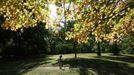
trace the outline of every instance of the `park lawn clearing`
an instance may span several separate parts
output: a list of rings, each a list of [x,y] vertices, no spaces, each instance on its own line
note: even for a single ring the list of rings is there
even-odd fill
[[[79,54],[77,59],[74,58],[74,54],[64,54],[62,60],[63,65],[62,69],[59,69],[58,61],[59,57],[59,55],[43,55],[26,58],[16,59],[10,59],[10,61],[6,60],[0,61],[0,75],[134,75],[134,57],[133,55],[129,55],[113,56],[111,54],[107,53],[103,53],[101,57],[96,56],[96,54],[94,53],[81,53]],[[66,65],[68,66],[63,66]]]

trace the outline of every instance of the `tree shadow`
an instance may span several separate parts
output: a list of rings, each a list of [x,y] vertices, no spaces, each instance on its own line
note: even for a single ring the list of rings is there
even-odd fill
[[[84,58],[79,58],[75,59],[73,58],[69,58],[71,59],[66,59],[62,60],[63,65],[69,64],[70,66],[70,68],[78,68],[79,70],[79,75],[133,75],[134,73],[134,67],[132,67],[127,64],[120,63],[118,62],[110,61],[110,59],[108,60],[104,60],[102,57],[101,59],[95,58],[90,59]]]
[[[132,56],[128,55],[122,55],[118,56],[102,56],[101,58],[109,59],[112,60],[119,61],[123,62],[134,63],[134,56],[130,55]]]
[[[48,57],[50,56],[44,55],[46,56],[42,55],[44,56],[33,56],[25,58],[15,59],[1,59],[0,62],[0,75],[22,75],[34,69],[35,68],[36,68],[44,64],[51,63],[47,61],[52,60],[54,60]]]
[[[79,70],[79,74],[82,75],[89,75],[88,70],[87,68],[80,68]]]

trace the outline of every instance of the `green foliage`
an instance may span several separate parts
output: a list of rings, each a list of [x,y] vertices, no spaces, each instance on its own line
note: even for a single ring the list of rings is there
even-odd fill
[[[3,35],[0,38],[0,42],[1,40],[0,44],[1,44],[0,48],[2,48],[2,52],[1,50],[0,55],[2,55],[4,57],[8,57],[13,56],[17,57],[22,56],[26,56],[35,55],[43,53],[47,53],[47,43],[45,39],[49,34],[47,30],[44,29],[44,25],[43,23],[39,23],[39,25],[33,28],[32,28],[17,30],[17,32],[14,32],[1,29],[1,31],[0,35]],[[5,40],[5,41],[3,40],[4,38]]]
[[[98,51],[102,50],[102,52],[109,51],[110,51],[110,47],[117,45],[117,46],[116,49],[111,49],[114,51],[112,52],[116,52],[118,48],[118,44],[120,44],[120,49],[126,48],[121,52],[125,52],[131,53],[133,49],[133,47],[129,47],[129,46],[133,45],[133,40],[129,37],[133,37],[134,27],[134,12],[133,4],[134,4],[132,0],[129,1],[125,0],[94,0],[96,1],[90,0],[47,0],[49,1],[43,0],[6,0],[8,1],[2,0],[0,8],[0,16],[2,16],[2,18],[0,18],[0,23],[1,27],[5,29],[9,29],[9,31],[4,30],[0,28],[0,41],[2,45],[1,45],[0,49],[3,49],[7,55],[11,54],[13,49],[14,54],[20,55],[24,53],[29,54],[31,51],[31,54],[42,53],[42,52],[47,53],[68,53],[75,52],[76,49],[79,52],[94,52],[96,51],[98,46]],[[49,6],[49,5],[53,4],[56,7],[57,19],[51,18],[50,15],[51,12]],[[61,27],[60,22],[60,21],[63,20],[65,26]],[[107,44],[112,44],[113,46],[108,45],[108,47]],[[123,42],[127,42],[128,45],[127,45]],[[22,50],[17,51],[19,50],[18,49],[24,49]],[[63,16],[62,18],[61,20],[61,16]],[[128,47],[129,49],[125,49]],[[10,50],[11,48],[11,51],[7,51]],[[17,31],[15,32],[12,31]]]
[[[121,40],[123,41],[119,43],[119,48],[122,50],[121,53],[128,54],[134,54],[134,44],[133,40],[134,42],[134,37],[132,36],[128,36],[128,37]]]

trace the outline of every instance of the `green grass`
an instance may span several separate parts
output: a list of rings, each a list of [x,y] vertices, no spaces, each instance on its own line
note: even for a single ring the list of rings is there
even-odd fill
[[[134,75],[134,55],[128,55],[112,56],[112,55],[107,53],[103,53],[101,57],[96,56],[96,54],[92,53],[85,53],[81,54],[78,54],[78,58],[76,59],[74,58],[74,54],[67,54],[63,55],[62,63],[63,65],[62,69],[59,69],[59,66],[58,61],[59,55],[43,55],[26,58],[14,59],[1,59],[0,62],[0,75]]]

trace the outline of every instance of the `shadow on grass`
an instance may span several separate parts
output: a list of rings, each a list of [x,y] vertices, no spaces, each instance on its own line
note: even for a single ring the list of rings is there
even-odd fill
[[[121,56],[106,56],[90,58],[91,59],[85,58],[76,58],[78,59],[72,58],[62,59],[62,61],[61,61],[63,65],[67,65],[68,66],[69,64],[70,70],[75,68],[77,68],[76,72],[77,70],[79,74],[80,75],[134,75],[134,59],[133,61],[134,57],[132,56],[123,55]],[[46,64],[50,64],[51,63],[50,60],[55,60],[51,58],[48,58],[51,56],[45,55],[41,56],[38,56],[26,58],[14,59],[6,59],[0,60],[0,75],[22,75],[42,65],[44,66],[45,65],[46,67]],[[53,66],[57,65],[58,67],[58,61],[57,63],[53,64]],[[133,65],[132,66],[130,65],[129,64],[129,63]],[[116,61],[120,61],[121,62],[116,62]],[[123,62],[127,62],[128,63],[123,63]],[[52,66],[52,65],[48,65],[48,66]]]
[[[102,56],[101,58],[109,59],[112,60],[119,61],[123,62],[134,63],[134,56],[126,55],[122,55],[118,56]]]
[[[80,68],[79,70],[79,74],[82,75],[88,75],[89,73],[88,74],[88,69],[86,68]]]
[[[134,67],[132,67],[127,64],[125,64],[117,62],[111,61],[111,59],[107,60],[104,59],[106,58],[94,58],[90,59],[84,58],[79,58],[75,59],[73,58],[69,58],[71,59],[66,59],[62,60],[63,65],[67,65],[66,64],[70,65],[70,68],[79,68],[79,75],[134,75]],[[127,62],[127,59],[126,60]],[[129,62],[129,59],[128,60]]]
[[[44,55],[42,56],[33,56],[25,58],[23,58],[17,59],[19,58],[15,59],[1,59],[0,62],[0,75],[22,75],[28,72],[41,65],[49,63],[51,63],[47,61],[50,60],[54,60],[48,57],[50,56]]]

